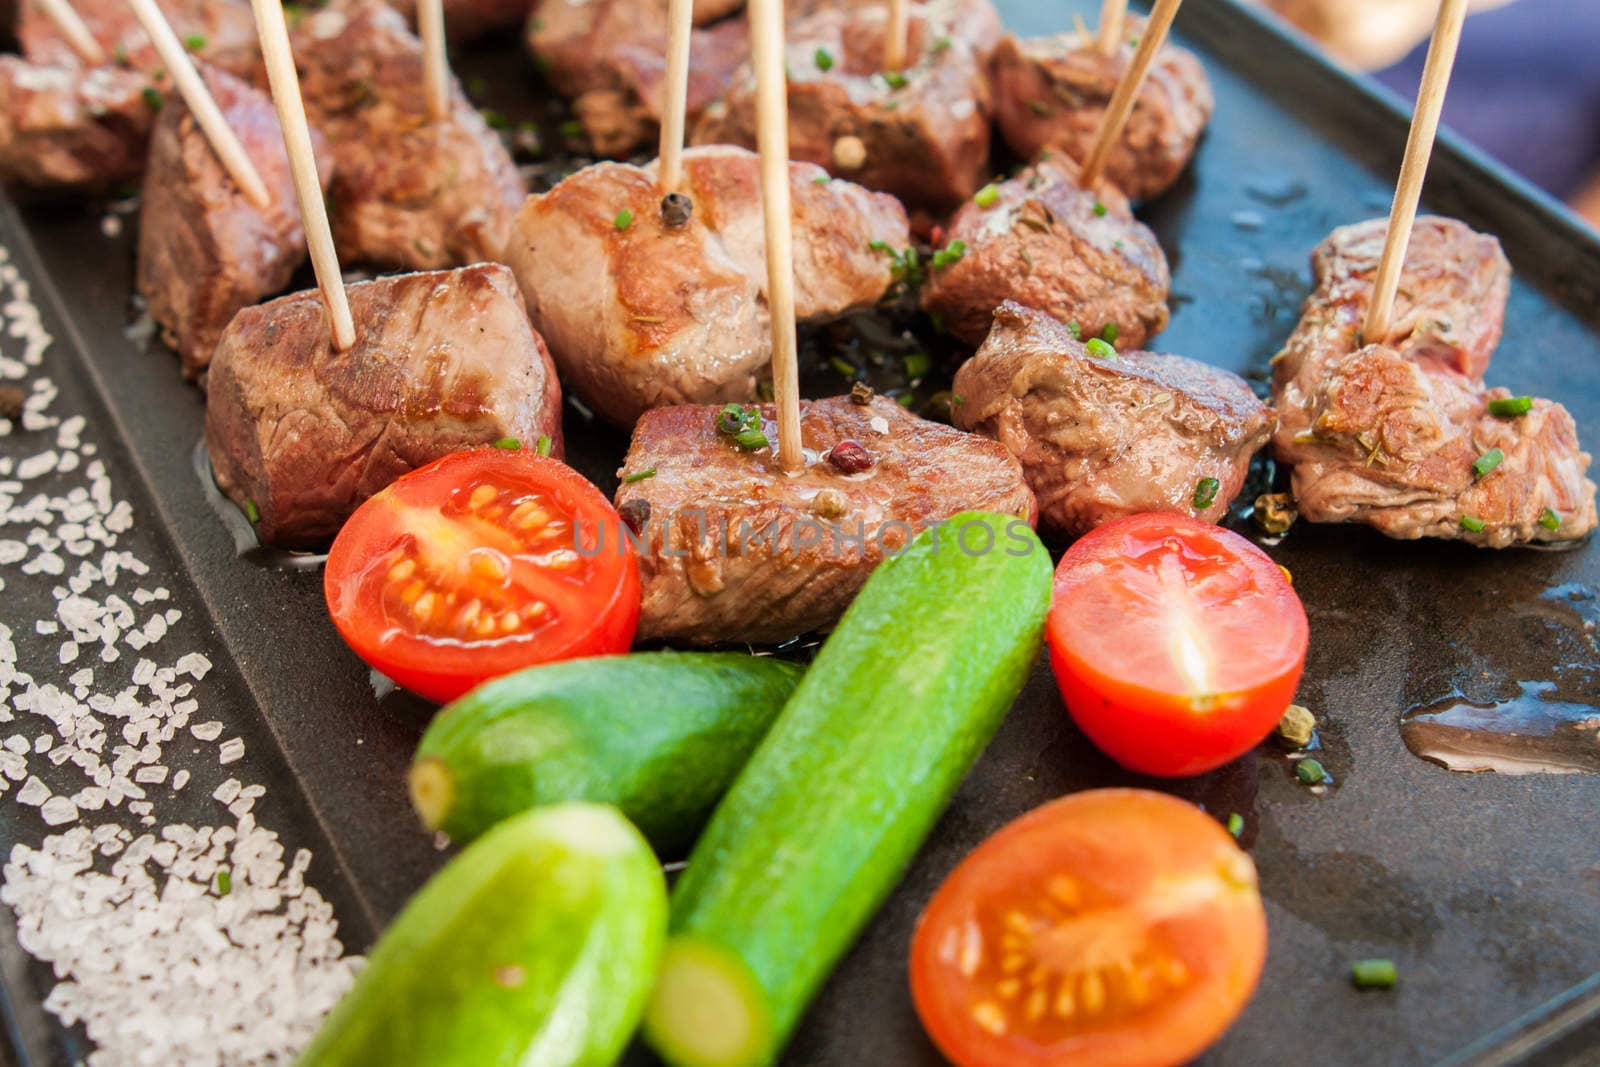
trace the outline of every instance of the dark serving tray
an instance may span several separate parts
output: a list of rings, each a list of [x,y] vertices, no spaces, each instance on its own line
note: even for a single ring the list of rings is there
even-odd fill
[[[786,1064],[907,1065],[939,1063],[910,1006],[903,970],[917,912],[952,865],[1003,822],[1061,794],[1098,785],[1135,784],[1170,790],[1219,813],[1244,815],[1243,839],[1260,868],[1272,936],[1266,974],[1249,1009],[1203,1063],[1415,1064],[1440,1062],[1477,1041],[1506,1055],[1455,1062],[1600,1062],[1600,1029],[1585,1012],[1596,988],[1576,988],[1600,968],[1600,776],[1454,774],[1408,753],[1397,726],[1403,710],[1460,692],[1479,700],[1513,696],[1518,682],[1579,678],[1568,699],[1600,699],[1600,651],[1579,620],[1600,580],[1600,550],[1490,552],[1437,542],[1394,543],[1363,529],[1301,527],[1272,552],[1292,573],[1312,619],[1312,648],[1300,699],[1320,717],[1323,761],[1338,784],[1324,797],[1307,791],[1272,744],[1210,775],[1176,784],[1130,777],[1097,753],[1072,726],[1043,665],[895,894],[818,998],[785,1060]],[[324,614],[318,572],[242,557],[196,470],[204,404],[160,345],[129,340],[132,234],[106,237],[97,209],[0,206],[0,237],[33,286],[56,342],[43,369],[62,387],[58,410],[83,413],[139,523],[127,545],[152,564],[185,613],[180,638],[219,664],[203,686],[212,711],[248,743],[247,774],[272,787],[256,811],[294,847],[314,849],[310,880],[334,905],[345,944],[360,951],[445,856],[419,827],[405,798],[404,771],[428,709],[404,696],[377,697],[367,671],[340,643]],[[1201,51],[1218,94],[1217,115],[1189,175],[1145,212],[1174,264],[1174,320],[1155,347],[1199,357],[1259,379],[1296,318],[1310,250],[1333,226],[1385,213],[1403,145],[1407,115],[1394,99],[1346,75],[1232,0],[1190,0],[1177,24],[1180,41]],[[1551,201],[1447,135],[1435,156],[1425,206],[1500,236],[1517,270],[1503,343],[1489,380],[1566,402],[1592,450],[1600,441],[1600,242]],[[16,1058],[40,1066],[81,1060],[87,1042],[41,1008],[54,977],[17,947],[14,922],[0,923],[0,977]],[[463,73],[494,72],[492,95],[514,101],[538,90],[509,39],[459,58]],[[168,764],[195,767],[196,786],[162,803],[163,819],[215,820],[216,755],[184,750]],[[574,463],[608,488],[625,442],[568,411]],[[1093,21],[1092,0],[1055,5],[999,0],[1009,28],[1024,36],[1066,29],[1074,12]],[[1349,960],[1392,956],[1402,977],[1392,992],[1356,993],[1346,980]],[[34,814],[0,799],[0,849],[41,836]],[[1514,1021],[1570,990],[1568,1011],[1529,1038]],[[44,676],[54,646],[25,633],[17,637],[24,665]],[[0,598],[0,619],[33,618],[24,586]],[[27,454],[22,434],[0,440],[0,454]]]

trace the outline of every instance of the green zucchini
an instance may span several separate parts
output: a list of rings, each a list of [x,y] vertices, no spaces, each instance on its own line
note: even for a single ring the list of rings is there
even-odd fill
[[[654,652],[552,663],[531,668],[481,686],[444,709],[425,732],[410,774],[412,800],[424,823],[460,842],[472,839],[502,819],[532,806],[578,799],[617,805],[664,855],[681,857],[795,688],[803,669],[785,661],[742,654]]]
[[[671,935],[645,1022],[646,1040],[675,1067],[748,1067],[774,1060],[819,986],[893,887],[1013,702],[1036,660],[1051,594],[1051,558],[1027,525],[1008,516],[965,513],[920,534],[903,554],[882,564],[865,585],[768,734],[716,810],[673,891]]]
[[[365,969],[300,1059],[300,1067],[355,1067],[380,1063],[392,1067],[610,1067],[630,1038],[648,995],[665,933],[667,902],[664,876],[642,836],[612,807],[574,803],[532,810],[495,828],[452,860],[412,899],[379,942]]]

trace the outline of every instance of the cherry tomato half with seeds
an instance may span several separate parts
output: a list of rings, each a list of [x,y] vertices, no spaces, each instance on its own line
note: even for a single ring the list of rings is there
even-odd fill
[[[624,652],[630,647],[640,614],[640,588],[636,558],[616,512],[600,491],[567,465],[531,451],[495,449],[454,453],[405,475],[364,503],[344,526],[331,548],[323,582],[329,612],[342,637],[362,659],[402,687],[435,701],[451,701],[483,681],[541,662]]]
[[[915,1006],[932,1040],[957,1067],[1167,1067],[1188,1062],[1220,1037],[1247,1004],[1259,978],[1266,954],[1267,928],[1253,863],[1221,825],[1188,802],[1147,790],[1103,789],[1072,795],[1042,806],[999,830],[962,861],[933,897],[915,929],[910,959],[910,983]]]
[[[1304,665],[1309,635],[1305,612],[1284,571],[1254,544],[1234,533],[1180,514],[1150,513],[1117,520],[1093,530],[1073,544],[1059,563],[1047,632],[1051,663],[1065,703],[1075,722],[1103,751],[1131,770],[1161,776],[1201,774],[1242,755],[1270,733],[1294,697]]]

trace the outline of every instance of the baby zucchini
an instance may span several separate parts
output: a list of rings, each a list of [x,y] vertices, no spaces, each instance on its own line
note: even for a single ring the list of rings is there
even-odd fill
[[[1051,558],[1027,524],[1007,516],[967,512],[920,534],[903,554],[879,566],[714,814],[673,891],[671,936],[645,1023],[648,1042],[674,1067],[752,1067],[775,1059],[814,993],[892,888],[1006,713],[1035,663],[1051,593]]]
[[[481,686],[444,709],[425,732],[409,777],[412,800],[424,823],[458,841],[472,840],[497,822],[529,807],[573,799],[615,804],[664,855],[682,855],[802,677],[802,668],[784,661],[742,654],[652,652],[539,665]]]
[[[449,863],[415,896],[381,939],[353,988],[339,1003],[299,1062],[300,1067],[354,1067],[375,1064],[439,1067],[611,1067],[637,1024],[656,970],[668,912],[664,877],[644,838],[614,808],[575,802],[527,812],[496,827]]]

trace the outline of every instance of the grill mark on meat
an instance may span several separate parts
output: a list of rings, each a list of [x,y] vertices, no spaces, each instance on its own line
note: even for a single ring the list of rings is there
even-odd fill
[[[49,68],[12,56],[0,56],[0,180],[41,192],[100,193],[138,177],[143,170],[149,136],[156,115],[143,95],[148,82],[144,75],[110,66],[84,71],[76,65]]]
[[[1096,359],[1060,322],[1041,312],[1008,301],[996,312],[994,329],[979,352],[959,369],[952,389],[963,401],[952,409],[957,425],[1000,441],[1021,463],[1047,525],[1076,536],[1115,518],[1148,511],[1175,511],[1219,522],[1245,481],[1251,457],[1270,438],[1276,419],[1242,379],[1224,370],[1180,356],[1133,351],[1119,352],[1116,360]],[[1198,481],[1213,476],[1220,483],[1212,504],[1197,511],[1192,502]]]

